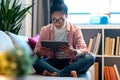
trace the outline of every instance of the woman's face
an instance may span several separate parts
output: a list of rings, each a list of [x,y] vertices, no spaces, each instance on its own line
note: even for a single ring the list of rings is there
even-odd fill
[[[55,12],[51,15],[52,24],[53,23],[56,27],[56,28],[60,29],[64,24],[65,21],[67,17],[68,16],[64,14],[61,12],[57,11]]]

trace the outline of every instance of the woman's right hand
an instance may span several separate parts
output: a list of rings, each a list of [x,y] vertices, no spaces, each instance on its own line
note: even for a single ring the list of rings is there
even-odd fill
[[[39,45],[37,45],[34,50],[34,53],[39,56],[42,57],[40,56],[45,56],[45,55],[49,58],[53,57],[53,51],[51,49],[44,47],[43,47]]]
[[[44,47],[38,47],[34,49],[34,53],[39,56],[40,56],[40,57],[45,55],[45,54],[48,50],[48,48]]]

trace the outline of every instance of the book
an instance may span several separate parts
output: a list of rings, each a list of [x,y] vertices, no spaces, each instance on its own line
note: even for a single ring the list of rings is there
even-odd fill
[[[105,80],[110,80],[110,75],[108,66],[104,66],[104,76]]]
[[[109,43],[109,48],[108,55],[112,55],[112,38],[110,36]]]
[[[99,80],[99,62],[95,62],[94,65],[94,71],[95,77],[94,78],[95,80]]]
[[[116,64],[113,65],[117,78],[117,80],[120,80],[120,75]]]
[[[109,51],[110,41],[110,37],[106,37],[105,40],[105,55],[109,55]]]
[[[116,74],[113,66],[108,66],[110,78],[110,80],[118,80],[116,76]]]
[[[92,46],[93,42],[93,38],[90,38],[88,46],[88,50],[91,51]]]
[[[114,55],[115,49],[115,38],[112,38],[112,40],[111,45],[112,43],[111,48],[111,55]]]
[[[120,42],[119,44],[120,40],[119,42],[120,38],[119,36],[117,36],[116,41],[116,51],[115,55],[119,55],[119,46]]]
[[[96,39],[96,40],[93,52],[96,56],[98,53],[99,48],[101,40],[101,33],[98,32]]]
[[[118,49],[119,51],[118,52],[120,56],[120,35],[119,37],[119,45]]]
[[[91,46],[91,51],[89,51],[93,53],[95,47],[96,39],[96,35],[93,39],[92,48]]]
[[[111,38],[110,36],[109,43],[109,52],[108,50],[109,55],[114,55],[114,50],[115,46],[114,48],[115,44],[115,38]]]

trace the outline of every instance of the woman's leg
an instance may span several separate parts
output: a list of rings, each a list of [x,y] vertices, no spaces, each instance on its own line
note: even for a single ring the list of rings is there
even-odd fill
[[[48,59],[46,62],[56,68],[60,70],[69,65],[69,63],[70,59]]]
[[[42,58],[38,58],[35,62],[34,65],[33,65],[38,75],[39,74],[43,74],[43,71],[46,70],[52,73],[53,72],[57,72],[58,74],[59,70],[58,69],[52,66],[44,60]]]
[[[59,71],[65,67],[69,65],[69,60],[71,59],[49,59],[45,60],[42,58],[38,58],[35,63],[34,65],[35,71],[36,69],[37,74],[47,75],[52,76],[56,76],[54,75],[59,74]]]
[[[69,76],[70,72],[75,70],[78,74],[85,73],[90,67],[94,62],[95,60],[95,56],[91,53],[87,53],[89,54],[86,54],[77,58],[78,59],[71,64],[72,65],[67,66],[64,68],[59,72],[59,76]]]

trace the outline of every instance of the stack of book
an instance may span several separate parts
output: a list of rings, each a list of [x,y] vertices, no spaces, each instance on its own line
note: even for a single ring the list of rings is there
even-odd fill
[[[118,71],[116,63],[115,65],[111,66],[104,66],[104,79],[107,80],[120,80],[119,72]]]
[[[101,33],[98,32],[97,36],[93,37],[90,38],[88,46],[88,50],[96,55],[98,54],[99,49],[101,41]]]
[[[108,37],[105,38],[105,55],[120,55],[120,36],[118,36],[114,38]]]

